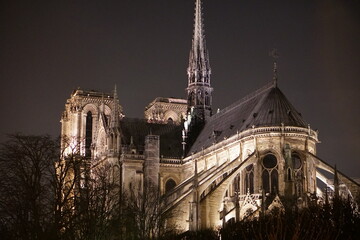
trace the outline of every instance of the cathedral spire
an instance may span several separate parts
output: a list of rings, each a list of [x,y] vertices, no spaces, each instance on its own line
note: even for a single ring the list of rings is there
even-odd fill
[[[189,60],[189,65],[187,70],[188,80],[187,95],[188,93],[188,103],[189,111],[192,110],[194,115],[200,120],[205,121],[207,117],[211,115],[211,94],[213,89],[211,88],[210,81],[211,70],[210,67],[208,51],[206,45],[203,20],[202,15],[202,4],[201,0],[196,0],[195,5],[195,11],[194,30],[192,42],[192,46],[190,51]]]
[[[209,75],[203,77],[210,77],[210,66],[209,61],[208,54],[206,46],[203,21],[202,16],[202,5],[201,0],[196,0],[195,12],[194,29],[193,37],[192,42],[192,48],[190,52],[189,66],[188,70],[188,74],[195,73],[196,70],[198,73],[209,72]],[[206,80],[201,78],[195,80]]]

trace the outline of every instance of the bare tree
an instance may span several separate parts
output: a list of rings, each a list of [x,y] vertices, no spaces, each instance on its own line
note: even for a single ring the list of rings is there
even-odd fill
[[[50,223],[52,220],[52,196],[50,191],[51,187],[51,180],[53,169],[53,164],[57,157],[57,144],[48,136],[30,136],[18,134],[8,135],[8,140],[0,145],[0,214],[2,229],[6,232],[8,237],[12,239],[47,239],[51,228]]]
[[[108,164],[102,164],[92,167],[90,170],[89,176],[81,198],[81,205],[78,213],[79,227],[79,239],[89,240],[92,239],[96,240],[99,239],[112,239],[116,233],[119,227],[116,223],[118,219],[119,211],[119,185],[112,181],[111,177],[112,167]]]
[[[54,163],[55,171],[53,171],[51,192],[53,193],[53,238],[60,239],[75,239],[76,229],[77,229],[76,222],[77,216],[75,212],[77,197],[77,190],[79,187],[81,174],[80,171],[84,162],[84,158],[80,155],[78,145],[72,143],[71,139],[63,137],[62,139],[60,155]]]
[[[125,197],[123,203],[123,216],[125,220],[124,224],[126,231],[124,235],[124,239],[157,239],[174,232],[174,228],[166,224],[166,219],[170,217],[170,213],[164,214],[162,210],[162,203],[163,199],[157,186],[145,184],[144,189],[142,192],[132,188],[127,192],[125,193]]]
[[[62,239],[84,239],[89,240],[94,239],[113,239],[119,228],[119,184],[114,181],[113,173],[113,167],[105,161],[92,160],[80,154],[80,148],[73,139],[62,137],[62,153],[60,158],[56,165],[56,177],[54,178],[55,202],[55,221],[57,236]]]

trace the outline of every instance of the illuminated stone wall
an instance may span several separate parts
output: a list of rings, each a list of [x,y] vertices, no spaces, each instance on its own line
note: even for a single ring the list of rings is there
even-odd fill
[[[161,98],[159,97],[150,103],[145,109],[144,115],[148,122],[157,123],[161,123],[165,124],[167,123],[180,124],[183,119],[185,119],[186,114],[187,110],[187,101],[183,99],[167,98]]]

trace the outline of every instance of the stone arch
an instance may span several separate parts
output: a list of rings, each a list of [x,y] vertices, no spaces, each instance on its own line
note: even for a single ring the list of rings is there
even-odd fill
[[[211,192],[202,199],[200,203],[201,219],[201,224],[202,228],[212,228],[216,227],[221,224],[221,221],[219,215],[223,207],[223,200],[225,196],[227,190],[234,180],[235,177],[244,170],[247,165],[253,164],[257,162],[257,158],[255,152],[249,156],[249,157],[232,169],[231,173],[230,173],[222,180],[220,184],[215,187]]]
[[[89,103],[85,105],[82,110],[83,115],[85,115],[90,111],[92,113],[93,117],[97,115],[98,114],[98,110],[97,106],[94,105],[96,104]]]
[[[81,118],[81,133],[80,133],[82,145],[82,152],[85,156],[90,157],[91,157],[91,148],[95,138],[95,132],[97,128],[98,109],[96,105],[92,103],[87,103],[89,104],[84,105],[82,109]],[[89,124],[91,124],[91,129],[89,128]],[[90,120],[90,116],[91,114],[91,118]]]
[[[179,177],[173,174],[165,174],[161,176],[161,186],[162,184],[161,190],[162,194],[165,194],[166,192],[166,184],[169,180],[173,180],[175,183],[175,187],[173,188],[176,188],[177,187],[179,182],[181,182],[179,178],[177,178]]]
[[[169,110],[165,112],[164,117],[164,121],[169,122],[169,120],[170,118],[173,123],[177,123],[179,121],[178,116],[179,115],[175,112],[171,110]]]
[[[109,106],[105,104],[104,109],[104,111],[105,115],[110,116],[111,115],[111,111],[112,111],[110,107]],[[102,107],[101,105],[100,107]]]
[[[172,178],[168,178],[165,182],[165,194],[169,192],[175,188],[177,184],[175,180]]]
[[[241,157],[239,156],[234,160],[229,163],[230,164],[225,165],[221,168],[220,169],[219,174],[215,175],[211,177],[208,178],[207,177],[205,182],[200,182],[201,187],[200,185],[199,192],[201,193],[206,189],[215,181],[225,173],[228,173],[226,177],[233,174],[233,171],[235,171],[241,166],[244,168],[243,164],[244,165],[245,163],[245,167],[249,165],[246,164],[248,164],[248,160],[255,156],[257,154],[254,152],[252,152],[247,158],[242,161],[241,162]],[[251,162],[250,164],[256,162]]]

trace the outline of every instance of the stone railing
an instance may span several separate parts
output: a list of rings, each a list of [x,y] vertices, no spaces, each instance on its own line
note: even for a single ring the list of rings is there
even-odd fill
[[[145,158],[145,156],[144,155],[136,154],[125,154],[123,155],[125,159],[129,159],[140,160],[144,160]]]
[[[161,158],[160,161],[160,163],[167,164],[181,164],[182,162],[183,161],[179,158]]]
[[[275,133],[280,133],[289,134],[287,133],[300,134],[307,135],[312,138],[313,138],[318,141],[318,135],[317,131],[312,130],[309,126],[308,128],[289,126],[274,126],[270,127],[254,127],[250,129],[248,129],[238,134],[238,137],[241,138],[253,135],[256,135],[261,134],[274,132]]]

